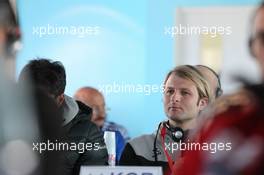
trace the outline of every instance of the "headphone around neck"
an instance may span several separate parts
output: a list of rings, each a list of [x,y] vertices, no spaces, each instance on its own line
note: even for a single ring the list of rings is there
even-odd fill
[[[156,133],[153,145],[153,150],[155,161],[156,163],[158,159],[157,157],[158,153],[157,144],[157,138],[159,134],[159,131],[162,124],[163,126],[162,130],[163,129],[165,129],[165,134],[166,134],[168,130],[169,132],[169,133],[173,141],[178,142],[183,141],[186,136],[186,134],[183,130],[182,128],[178,127],[171,127],[168,120],[167,122],[160,122]],[[165,135],[162,136],[165,137]],[[162,135],[162,132],[161,133]]]
[[[182,128],[178,127],[172,127],[169,123],[169,121],[163,123],[163,127],[164,127],[168,130],[171,137],[173,141],[178,142],[182,141],[184,139],[185,135],[185,134]]]

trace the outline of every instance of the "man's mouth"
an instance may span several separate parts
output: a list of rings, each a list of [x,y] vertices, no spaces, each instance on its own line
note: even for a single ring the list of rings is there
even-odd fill
[[[183,109],[181,107],[173,106],[169,107],[169,110],[174,111],[181,111]]]

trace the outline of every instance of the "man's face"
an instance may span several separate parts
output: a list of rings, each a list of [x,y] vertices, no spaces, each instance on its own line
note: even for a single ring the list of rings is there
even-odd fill
[[[177,123],[178,122],[182,122],[194,119],[198,114],[201,109],[203,108],[204,102],[200,102],[204,99],[200,100],[199,101],[199,97],[197,89],[194,83],[190,80],[184,79],[176,75],[171,74],[165,85],[164,98],[164,108],[165,112],[169,119]]]
[[[264,77],[264,8],[261,8],[257,13],[254,21],[253,30],[253,51],[256,58],[261,68],[263,77]]]

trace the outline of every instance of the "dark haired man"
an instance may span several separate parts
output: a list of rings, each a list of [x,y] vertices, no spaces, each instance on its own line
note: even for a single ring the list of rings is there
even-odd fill
[[[63,153],[63,175],[79,174],[79,170],[80,166],[85,165],[106,165],[108,160],[107,150],[104,142],[103,137],[99,129],[95,124],[91,122],[92,109],[80,102],[76,101],[72,98],[64,94],[66,83],[66,77],[65,70],[63,66],[60,62],[56,61],[52,61],[47,59],[35,59],[37,60],[32,60],[23,68],[19,77],[19,82],[24,82],[30,79],[34,87],[43,91],[47,93],[51,97],[55,100],[58,106],[63,112],[63,121],[62,123],[64,140],[65,140],[70,144],[92,144],[91,149],[87,150],[85,148],[84,152],[79,152],[80,150],[71,151],[67,150]]]

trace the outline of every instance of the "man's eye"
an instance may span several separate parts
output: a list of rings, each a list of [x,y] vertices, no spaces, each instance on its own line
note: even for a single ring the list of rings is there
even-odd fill
[[[174,92],[174,90],[170,89],[168,90],[166,90],[166,94],[169,95],[173,94]]]
[[[190,93],[186,91],[182,91],[182,93],[181,91],[182,95],[189,95]]]

